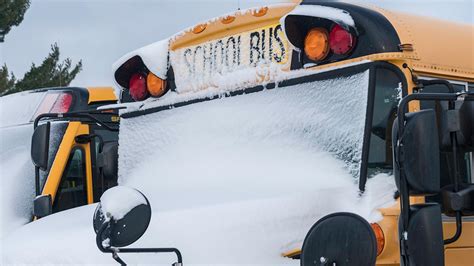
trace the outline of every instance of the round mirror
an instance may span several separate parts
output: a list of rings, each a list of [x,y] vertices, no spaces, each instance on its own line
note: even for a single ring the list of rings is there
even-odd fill
[[[94,230],[97,234],[103,225],[107,224],[107,228],[103,232],[101,237],[103,241],[101,242],[108,246],[119,247],[127,246],[133,243],[141,237],[147,229],[151,218],[151,207],[147,198],[139,191],[133,188],[122,186],[117,186],[107,190],[102,196],[94,214],[93,221]]]
[[[362,266],[375,265],[377,250],[376,237],[370,225],[364,218],[352,213],[335,213],[326,216],[319,220],[310,230],[306,236],[303,244],[301,256],[301,266],[318,265],[328,265],[355,266]]]

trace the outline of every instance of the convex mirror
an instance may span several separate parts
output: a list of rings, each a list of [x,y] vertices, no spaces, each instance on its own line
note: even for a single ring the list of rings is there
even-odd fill
[[[151,208],[148,199],[139,191],[133,188],[122,186],[116,186],[105,191],[101,198],[99,203],[94,213],[93,222],[94,229],[101,241],[102,247],[98,246],[102,251],[104,244],[109,247],[122,247],[127,246],[135,242],[144,234],[147,229],[151,219]]]

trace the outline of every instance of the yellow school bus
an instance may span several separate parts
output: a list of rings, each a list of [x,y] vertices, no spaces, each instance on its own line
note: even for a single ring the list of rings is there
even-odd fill
[[[226,97],[234,97],[321,80],[349,77],[358,73],[368,73],[367,106],[359,166],[351,171],[358,180],[361,196],[365,193],[367,180],[378,173],[393,174],[394,158],[392,131],[400,99],[408,95],[426,93],[456,93],[463,97],[474,90],[474,26],[390,11],[384,9],[336,2],[320,3],[309,0],[295,3],[275,5],[235,12],[197,25],[167,39],[129,53],[115,64],[115,78],[122,90],[121,101],[127,104],[128,110],[120,115],[125,120],[179,107]],[[474,225],[472,204],[467,203],[454,216],[443,201],[443,194],[453,182],[451,165],[454,152],[443,150],[439,158],[441,177],[435,190],[410,197],[411,204],[433,204],[444,211],[436,216],[442,223],[442,235],[432,231],[421,221],[414,230],[423,236],[412,238],[399,228],[401,196],[406,203],[406,195],[395,194],[396,205],[380,209],[383,219],[372,225],[374,250],[359,251],[358,258],[376,258],[376,265],[471,265],[474,260]],[[337,257],[350,256],[344,253],[329,258],[317,255],[321,247],[309,248],[313,235],[308,234],[302,247],[285,251],[282,256],[300,260],[302,265],[371,265],[370,260],[337,261]],[[473,147],[455,152],[459,170],[455,174],[471,196],[474,178]],[[438,110],[437,103],[419,100],[410,102],[408,111],[414,113],[423,110]],[[360,243],[332,243],[329,236],[326,246],[339,245],[341,251],[353,249]],[[441,241],[442,250],[432,245]],[[436,219],[427,215],[425,220]],[[416,154],[416,142],[413,147]]]
[[[34,217],[39,218],[61,211],[89,204],[96,202],[107,188],[116,185],[117,180],[116,169],[118,138],[118,119],[117,112],[113,110],[96,111],[98,107],[118,102],[112,87],[90,87],[86,88],[66,87],[64,88],[52,88],[33,91],[29,94],[44,94],[32,119],[34,131],[31,143],[31,156],[35,169],[35,190],[36,196],[34,200],[33,213]]]

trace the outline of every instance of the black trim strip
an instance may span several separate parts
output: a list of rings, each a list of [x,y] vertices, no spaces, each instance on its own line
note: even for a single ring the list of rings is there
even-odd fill
[[[365,192],[365,187],[367,180],[369,152],[370,147],[371,133],[372,124],[373,120],[374,104],[375,93],[376,83],[376,77],[377,67],[371,66],[369,74],[369,84],[367,100],[366,119],[364,130],[363,147],[361,157],[361,162],[359,182],[359,189],[361,192]]]

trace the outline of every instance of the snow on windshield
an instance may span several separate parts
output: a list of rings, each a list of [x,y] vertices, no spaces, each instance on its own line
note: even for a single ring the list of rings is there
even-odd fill
[[[119,159],[119,178],[121,183],[137,185],[153,196],[157,195],[160,209],[179,208],[209,202],[239,200],[256,197],[273,197],[287,193],[289,184],[306,184],[294,187],[293,192],[325,186],[335,186],[353,180],[350,175],[357,176],[360,163],[367,99],[368,71],[351,77],[309,83],[195,104],[131,119],[122,119],[121,124]],[[191,193],[183,200],[175,199],[174,195],[177,191]]]

